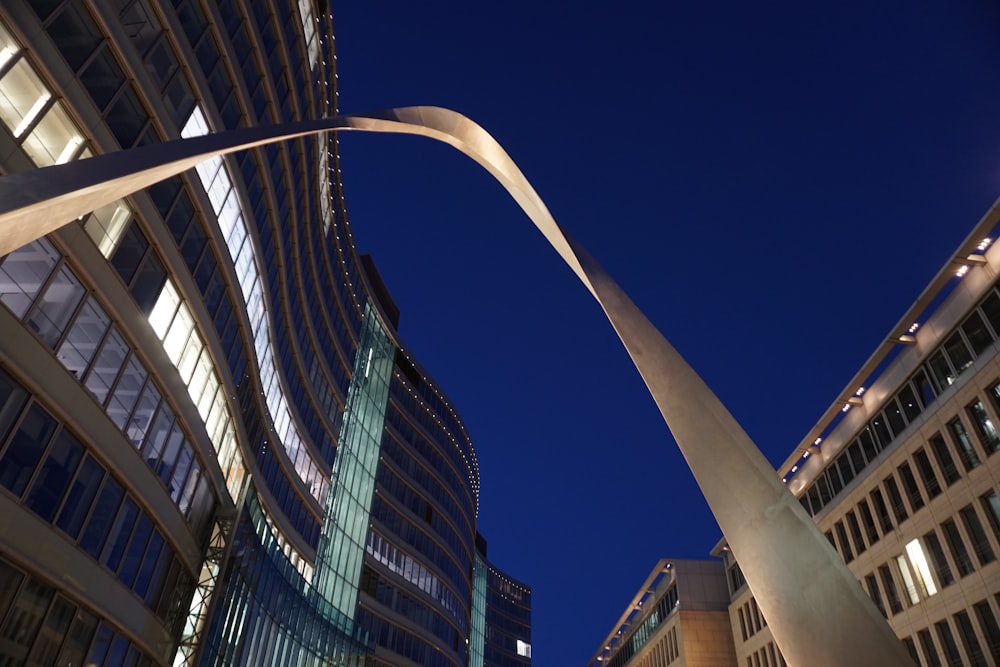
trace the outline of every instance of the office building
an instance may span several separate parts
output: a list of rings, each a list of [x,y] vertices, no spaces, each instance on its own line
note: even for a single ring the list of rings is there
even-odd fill
[[[979,223],[778,471],[812,517],[916,661],[923,666],[1000,664],[1000,455],[1000,432],[1000,293],[997,282],[1000,254],[995,244],[1000,208],[994,206]],[[773,649],[771,634],[743,580],[737,560],[723,541],[714,550],[727,564],[731,594],[730,617],[740,665],[774,667],[784,662]]]
[[[302,138],[203,162],[197,169],[100,209],[0,259],[0,662],[5,664],[252,665],[422,665],[460,667],[470,664],[474,622],[483,635],[482,665],[530,664],[530,590],[481,559],[476,544],[480,473],[471,440],[454,407],[407,350],[397,331],[399,313],[371,260],[358,254],[347,222],[335,134]],[[337,101],[333,26],[327,3],[310,0],[10,0],[0,5],[0,172],[10,173],[226,129],[336,115]],[[486,605],[477,607],[478,573],[485,573]]]
[[[736,659],[727,610],[729,596],[725,579],[726,573],[721,560],[694,560],[662,559],[655,566],[588,664],[590,667],[736,667]]]

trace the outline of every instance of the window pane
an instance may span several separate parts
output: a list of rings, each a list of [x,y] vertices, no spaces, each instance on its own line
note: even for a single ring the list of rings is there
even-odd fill
[[[101,556],[101,561],[115,573],[117,570],[139,513],[138,507],[132,499],[126,496],[124,501],[108,535],[105,547]]]
[[[929,441],[933,452],[946,482],[949,486],[960,479],[960,475],[953,459],[943,438],[940,434],[934,434]]]
[[[977,311],[973,311],[962,325],[962,330],[965,334],[976,356],[980,356],[985,349],[991,344],[993,339],[982,318]]]
[[[861,521],[868,539],[869,544],[875,544],[880,538],[871,512],[867,501],[863,500],[859,502],[858,509],[861,517]]]
[[[0,119],[17,139],[21,138],[29,128],[51,98],[51,95],[27,60],[22,58],[12,66],[0,81]]]
[[[48,33],[64,56],[72,70],[77,71],[87,59],[102,42],[102,36],[96,25],[87,12],[74,3],[70,3],[48,26]]]
[[[972,542],[977,558],[981,565],[984,565],[995,560],[996,558],[987,536],[980,521],[977,513],[972,505],[968,505],[963,508],[959,512],[967,532]]]
[[[86,387],[94,394],[100,404],[104,405],[109,391],[117,376],[128,352],[128,348],[118,331],[113,328],[106,338],[101,350],[90,371],[85,382]]]
[[[962,659],[950,628],[946,620],[935,623],[935,629],[938,635],[946,660],[949,665],[959,665],[963,664]]]
[[[940,585],[943,588],[952,584],[955,580],[950,567],[945,556],[941,543],[937,536],[936,532],[932,531],[923,536],[924,542],[927,548],[927,553]]]
[[[881,565],[878,569],[886,595],[889,607],[893,614],[902,612],[903,608],[896,584],[889,569],[888,565]]]
[[[132,411],[147,380],[148,374],[135,355],[131,355],[114,390],[112,398],[108,401],[107,414],[119,429],[124,430]]]
[[[1000,664],[1000,628],[992,611],[988,601],[984,600],[974,605],[975,613],[987,642],[987,648],[995,664]]]
[[[53,589],[34,579],[28,579],[22,587],[0,630],[0,643],[3,647],[7,664],[16,665],[25,662],[28,652],[40,628],[54,593]]]
[[[55,346],[84,294],[83,286],[68,267],[64,266],[49,284],[38,304],[27,320],[27,325],[34,330],[49,347]]]
[[[93,502],[105,473],[103,467],[87,455],[70,489],[69,493],[57,520],[56,525],[64,531],[72,538],[76,538]]]
[[[967,407],[967,413],[972,421],[977,434],[986,451],[990,453],[997,451],[1000,447],[1000,437],[995,426],[981,401],[978,400]]]
[[[4,372],[0,371],[0,446],[5,441],[9,432],[25,404],[28,396],[25,390]]]
[[[924,500],[911,469],[908,463],[903,463],[897,468],[905,490],[909,499],[911,508],[914,513],[924,506]]]
[[[161,263],[154,253],[150,252],[139,272],[131,291],[141,311],[148,316],[152,311],[166,278],[166,273]]]
[[[131,220],[131,212],[126,203],[121,199],[96,210],[89,215],[84,223],[85,230],[92,239],[104,257],[108,260],[112,255],[120,239]]]
[[[44,115],[24,141],[22,147],[35,164],[41,167],[68,162],[77,154],[83,145],[84,139],[65,111],[61,103],[55,103]]]
[[[76,611],[76,606],[57,594],[30,653],[28,664],[33,665],[56,665],[55,661],[64,638]]]
[[[967,471],[972,469],[980,464],[980,460],[964,426],[960,420],[957,418],[948,424],[955,442],[958,446],[960,457]]]
[[[928,456],[923,448],[919,448],[914,454],[914,459],[916,466],[929,498],[932,499],[941,494],[941,488],[935,472]]]
[[[149,243],[138,224],[131,224],[121,241],[112,259],[112,264],[125,284],[130,285],[149,247]]]
[[[893,513],[897,523],[901,523],[908,518],[908,513],[904,504],[898,487],[894,478],[891,475],[883,480],[884,486],[886,490]]]
[[[78,609],[66,637],[55,665],[82,665],[87,649],[90,645],[97,623],[96,617],[82,609]]]
[[[896,398],[901,407],[906,418],[907,422],[911,422],[918,417],[921,411],[921,407],[914,394],[912,389],[909,385],[905,385]]]
[[[969,660],[969,664],[973,667],[986,667],[987,665],[981,646],[976,636],[970,619],[966,611],[957,612],[953,617],[961,639]]]
[[[89,554],[96,559],[101,551],[114,519],[117,514],[120,502],[124,494],[122,488],[114,479],[109,476],[105,479],[105,483],[95,503],[94,508],[80,541],[80,546]]]
[[[94,297],[88,297],[57,352],[57,357],[64,367],[72,373],[78,380],[82,379],[102,340],[110,324],[109,318]]]
[[[954,521],[949,519],[941,524],[941,528],[943,532],[954,562],[961,577],[971,574],[974,570],[974,566],[966,548],[964,541],[961,536]]]
[[[140,515],[119,570],[119,578],[126,586],[131,587],[138,571],[153,529],[152,523],[146,516]]]
[[[58,424],[50,415],[37,404],[32,404],[0,459],[0,483],[17,496],[21,496],[42,456]]]
[[[47,522],[51,521],[84,453],[83,448],[69,432],[64,429],[60,432],[38,474],[24,503]]]
[[[927,667],[943,667],[941,662],[929,630],[924,628],[923,630],[918,631],[918,636]]]
[[[0,264],[0,299],[19,319],[23,316],[52,272],[59,256],[49,242],[43,239],[39,239],[10,253]]]
[[[161,395],[153,381],[148,381],[133,413],[126,432],[127,437],[137,448],[142,445],[157,408],[161,401]]]
[[[942,350],[938,350],[928,361],[929,370],[934,381],[935,381],[936,393],[939,394],[953,384],[957,375],[952,369]]]

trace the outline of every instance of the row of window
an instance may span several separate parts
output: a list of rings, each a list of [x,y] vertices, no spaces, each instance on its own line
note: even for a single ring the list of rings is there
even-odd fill
[[[118,480],[88,452],[86,447],[8,376],[0,371],[0,485],[43,520],[54,525],[91,557],[99,561],[162,618],[167,618],[178,597],[174,592],[188,590],[192,580],[157,527]]]
[[[746,657],[746,663],[747,667],[787,667],[786,663],[781,653],[777,648],[773,641],[769,641],[766,645],[755,651]]]
[[[180,511],[189,521],[196,534],[202,535],[216,503],[208,478],[202,475],[203,468],[167,401],[141,360],[130,347],[96,298],[85,294],[84,286],[49,241],[43,238],[22,247],[5,257],[0,264],[0,300],[53,350],[61,364],[87,388],[115,424],[133,444],[164,485]]]
[[[988,599],[984,599],[972,605],[979,632],[974,625],[967,610],[960,611],[952,615],[950,624],[947,617],[933,624],[933,634],[930,627],[918,630],[916,634],[920,649],[918,653],[917,643],[912,636],[904,638],[903,641],[915,662],[925,667],[941,667],[945,665],[967,665],[971,667],[986,667],[990,664],[1000,664],[1000,626]],[[953,624],[961,643],[961,649],[955,639],[951,624]],[[996,598],[996,603],[1000,605],[1000,598]],[[986,657],[993,659],[991,663]]]
[[[373,643],[426,667],[463,667],[464,663],[457,662],[454,657],[441,651],[421,638],[396,625],[383,616],[379,615],[364,607],[359,607],[356,619],[360,630],[369,634]]]
[[[970,504],[960,509],[957,517],[962,527],[953,517],[941,522],[937,529],[932,529],[921,538],[912,540],[906,546],[906,552],[895,557],[864,577],[866,590],[884,616],[902,612],[905,606],[917,605],[922,600],[955,583],[955,572],[961,578],[973,573],[977,564],[982,567],[996,560],[996,552],[974,506]],[[996,538],[1000,541],[1000,501],[995,492],[991,491],[980,498],[982,508],[989,518]],[[944,536],[943,544],[939,534]]]
[[[675,583],[661,597],[654,608],[636,629],[628,640],[620,643],[613,656],[610,660],[604,659],[601,664],[610,667],[622,667],[631,660],[633,656],[643,648],[659,626],[666,622],[679,603],[679,593]]]
[[[741,631],[742,641],[746,642],[749,638],[753,636],[763,628],[767,626],[766,620],[761,612],[760,612],[755,598],[751,597],[749,601],[737,608],[738,615]]]
[[[891,397],[854,439],[807,489],[800,499],[812,516],[817,514],[897,437],[944,391],[954,383],[959,375],[971,366],[974,360],[991,347],[1000,331],[1000,296],[994,288],[939,347],[930,354],[921,368]],[[988,428],[987,451],[991,453],[1000,447],[1000,437],[991,422],[986,428],[974,414],[972,419],[979,429]],[[985,412],[980,404],[979,408],[985,419]]]
[[[0,663],[7,665],[58,665],[62,667],[81,667],[85,665],[126,665],[130,667],[150,667],[156,663],[125,637],[119,634],[85,607],[79,606],[58,593],[51,587],[23,572],[4,559],[0,557]]]

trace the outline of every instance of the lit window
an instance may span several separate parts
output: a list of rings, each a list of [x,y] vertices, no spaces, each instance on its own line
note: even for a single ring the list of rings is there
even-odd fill
[[[518,639],[516,643],[518,655],[530,658],[531,656],[531,645],[522,641],[523,640]]]
[[[906,551],[913,566],[917,580],[923,590],[927,596],[931,596],[937,593],[937,589],[931,574],[927,559],[918,539],[914,539],[906,545]]]

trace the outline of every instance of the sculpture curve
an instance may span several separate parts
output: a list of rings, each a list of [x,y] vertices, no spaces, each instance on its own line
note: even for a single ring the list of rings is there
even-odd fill
[[[455,111],[419,105],[374,113],[236,130],[113,153],[0,178],[0,256],[100,207],[184,171],[209,158],[270,143],[328,131],[357,131],[419,135],[449,144],[487,169],[505,188],[599,303],[638,369],[741,566],[746,579],[788,665],[873,666],[913,664],[908,653],[843,562],[746,433],[710,389],[597,262],[561,228],[533,188],[499,143],[479,125]]]

